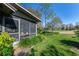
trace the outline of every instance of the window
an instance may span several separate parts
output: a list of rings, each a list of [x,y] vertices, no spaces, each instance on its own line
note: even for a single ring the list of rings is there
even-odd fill
[[[18,31],[18,20],[15,20],[10,18],[6,18],[5,21],[5,31],[11,33],[17,33]]]

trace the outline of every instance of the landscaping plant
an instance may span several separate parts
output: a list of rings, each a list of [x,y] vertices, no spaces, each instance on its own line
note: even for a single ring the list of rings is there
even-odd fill
[[[14,38],[10,36],[7,32],[2,32],[0,36],[0,55],[7,56],[9,56],[13,54],[13,49],[12,45],[15,40]]]
[[[30,38],[28,38],[21,40],[19,44],[21,47],[25,47],[34,45],[40,42],[42,42],[43,38],[41,35],[37,35],[39,36],[34,36]]]

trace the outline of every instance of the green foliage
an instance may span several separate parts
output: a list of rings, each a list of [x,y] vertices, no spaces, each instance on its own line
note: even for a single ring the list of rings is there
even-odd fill
[[[56,23],[59,24],[57,23],[62,24],[62,22],[60,18],[58,17],[54,17],[52,21],[52,22],[56,24]]]
[[[43,56],[60,56],[64,54],[60,53],[56,47],[52,45],[48,45],[46,49],[42,51],[40,55]]]
[[[47,21],[49,19],[52,19],[53,18],[55,14],[54,11],[50,10],[47,16],[46,17]]]
[[[43,32],[43,28],[41,23],[39,22],[37,25],[38,29],[37,27],[38,33],[42,33]]]
[[[44,7],[45,8],[49,8],[51,4],[49,3],[41,3],[40,5]]]
[[[57,48],[55,44],[55,46],[50,44],[51,45],[47,45],[47,47],[40,52],[39,55],[42,56],[65,56],[68,55],[66,56],[71,55],[75,56],[77,54],[73,52],[72,51],[63,49],[59,47]],[[31,50],[31,51],[26,54],[26,55],[35,56],[38,51],[39,53],[39,51],[34,49],[33,47]]]
[[[36,50],[32,48],[30,52],[31,53],[25,54],[31,56],[35,56],[35,54]]]
[[[60,18],[56,16],[52,19],[51,24],[52,22],[52,30],[61,30],[61,27],[63,23],[62,22]]]
[[[75,32],[76,35],[79,39],[79,30],[78,30],[76,31]]]
[[[41,34],[43,31],[43,29],[39,28],[37,28],[38,32],[37,33]]]
[[[37,36],[36,36],[29,38],[24,39],[20,41],[19,45],[22,47],[28,47],[26,46],[34,45],[42,41],[44,39],[39,35]]]
[[[52,19],[54,17],[55,13],[50,7],[52,5],[48,3],[47,3],[40,4],[41,8],[40,9],[44,17],[45,23],[45,28],[46,26],[47,20]]]
[[[42,37],[40,36],[34,36],[31,41],[32,44],[36,44],[40,42],[42,42]]]
[[[78,41],[77,37],[72,38],[74,37],[67,35],[58,34],[58,32],[53,32],[55,33],[51,32],[44,32],[46,33],[42,33],[41,36],[45,38],[41,38],[43,39],[43,41],[38,43],[39,44],[34,45],[34,47],[25,55],[37,56],[41,56],[39,55],[44,56],[74,56],[79,55],[78,51],[74,49],[77,48],[79,40]],[[64,41],[64,42],[63,43],[63,41]]]
[[[9,47],[5,48],[1,51],[3,52],[2,55],[5,56],[12,56],[13,52],[13,48],[12,47],[8,48]]]
[[[13,42],[16,40],[12,37],[7,32],[2,32],[0,36],[0,55],[11,55],[12,54],[12,52],[10,52],[12,49],[11,47],[12,47]],[[11,49],[11,50],[10,50]]]
[[[34,9],[31,7],[26,9],[35,15],[39,18],[41,18],[42,14],[39,10]]]
[[[45,30],[45,31],[42,32],[42,34],[46,35],[50,35],[59,34],[59,32],[50,32]]]
[[[53,34],[59,34],[59,32],[53,32]]]
[[[53,31],[52,30],[52,26],[51,22],[49,22],[45,25],[48,25],[46,26],[47,30]]]
[[[2,32],[0,36],[0,46],[7,47],[11,47],[13,42],[16,40],[12,37],[6,32]]]

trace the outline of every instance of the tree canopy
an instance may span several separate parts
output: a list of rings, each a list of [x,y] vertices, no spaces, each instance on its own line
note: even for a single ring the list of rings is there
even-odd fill
[[[58,17],[54,17],[52,21],[54,23],[62,24],[62,22],[60,18]]]
[[[39,18],[41,18],[42,14],[39,10],[35,9],[34,9],[31,7],[30,7],[26,9],[35,15]]]
[[[39,5],[41,6],[40,11],[42,12],[43,18],[45,22],[45,28],[46,26],[47,20],[50,20],[48,19],[53,18],[54,14],[54,12],[51,8],[50,9],[51,5],[50,3],[43,3]]]

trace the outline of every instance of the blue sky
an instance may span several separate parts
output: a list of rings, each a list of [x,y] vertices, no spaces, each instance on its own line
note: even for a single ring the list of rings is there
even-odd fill
[[[77,3],[53,3],[51,6],[51,8],[55,11],[56,15],[56,16],[60,17],[60,18],[64,24],[70,24],[68,23],[76,24],[74,23],[79,22],[79,4]],[[35,9],[39,9],[39,7],[40,7],[38,3],[23,3],[22,6],[24,6],[26,8],[31,7]],[[42,23],[44,23],[43,16],[42,18]]]

